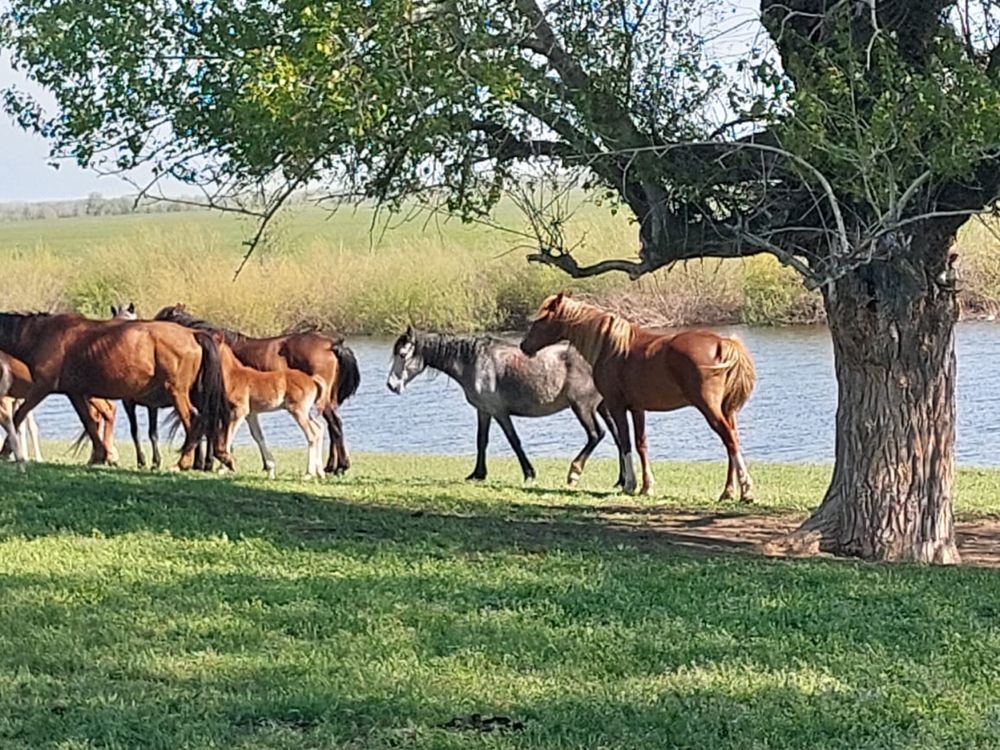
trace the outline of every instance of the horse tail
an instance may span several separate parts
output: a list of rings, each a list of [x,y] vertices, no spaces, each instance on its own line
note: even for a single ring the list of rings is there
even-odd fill
[[[356,357],[351,349],[338,342],[333,344],[332,349],[338,360],[339,366],[339,373],[336,398],[338,406],[355,394],[360,384],[360,373]]]
[[[218,345],[209,333],[198,331],[193,333],[202,351],[201,363],[195,380],[190,392],[191,400],[196,410],[193,422],[193,435],[197,440],[205,436],[209,441],[211,451],[218,444],[218,440],[226,438],[231,420],[231,411],[224,382],[220,355]]]
[[[722,412],[727,416],[736,413],[747,401],[756,383],[756,374],[754,364],[750,354],[743,343],[736,337],[722,339],[720,347],[722,365],[726,367],[725,386],[722,403]]]

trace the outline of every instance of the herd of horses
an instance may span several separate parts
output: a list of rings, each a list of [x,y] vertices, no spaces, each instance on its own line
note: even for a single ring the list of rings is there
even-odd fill
[[[111,320],[94,320],[76,315],[39,313],[0,313],[0,418],[13,459],[24,464],[33,436],[35,458],[40,457],[31,411],[52,392],[68,396],[91,443],[91,463],[116,463],[117,455],[112,438],[116,401],[123,401],[140,468],[147,465],[137,427],[137,406],[148,408],[153,467],[160,466],[157,410],[172,408],[176,427],[185,433],[176,469],[211,468],[214,460],[230,470],[235,468],[231,451],[235,433],[245,420],[259,448],[264,469],[273,478],[276,466],[257,419],[260,413],[285,409],[301,428],[308,445],[307,477],[343,473],[350,465],[339,407],[357,391],[361,377],[356,357],[343,341],[309,330],[259,339],[207,323],[178,305],[162,309],[150,320],[139,320],[133,305],[113,309]],[[536,477],[516,432],[511,417],[542,417],[570,408],[586,431],[587,442],[569,466],[568,484],[576,484],[589,457],[603,437],[602,419],[619,448],[618,485],[628,492],[650,493],[653,483],[646,440],[645,413],[695,406],[723,442],[729,461],[723,497],[751,501],[753,484],[740,447],[736,416],[754,388],[756,376],[750,354],[739,340],[703,330],[672,332],[645,328],[615,314],[560,292],[545,299],[520,343],[490,336],[450,336],[407,329],[394,343],[387,387],[397,393],[426,368],[442,371],[458,383],[478,413],[477,459],[469,480],[486,479],[486,451],[492,422],[497,421],[516,455],[526,481]],[[629,413],[642,472],[641,488],[633,468]],[[323,430],[317,417],[325,419],[331,440],[327,460],[323,463]]]

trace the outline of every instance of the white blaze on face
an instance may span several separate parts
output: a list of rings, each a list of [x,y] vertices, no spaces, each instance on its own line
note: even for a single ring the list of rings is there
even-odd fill
[[[401,393],[405,386],[417,373],[413,356],[414,348],[412,343],[407,342],[403,344],[393,356],[389,375],[387,381],[387,387],[395,393]]]

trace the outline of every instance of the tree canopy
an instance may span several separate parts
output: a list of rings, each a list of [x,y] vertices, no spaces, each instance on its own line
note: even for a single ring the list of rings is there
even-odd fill
[[[421,4],[408,0],[251,0],[231,4],[191,0],[16,0],[4,18],[3,39],[18,66],[57,97],[58,112],[47,113],[21,91],[6,91],[5,106],[25,126],[50,137],[55,151],[86,165],[127,173],[140,165],[200,186],[216,199],[263,189],[265,218],[292,191],[304,185],[396,206],[419,195],[467,218],[487,214],[513,182],[524,179],[523,163],[553,163],[629,205],[641,225],[641,258],[580,269],[563,246],[540,246],[538,257],[577,274],[619,269],[638,275],[681,258],[772,252],[814,286],[857,264],[894,253],[894,229],[928,214],[966,215],[989,205],[997,193],[997,149],[1000,142],[1000,25],[992,2],[762,0],[759,14],[770,36],[738,51],[739,63],[723,66],[708,53],[732,32],[731,4],[715,0],[556,0],[450,0]]]

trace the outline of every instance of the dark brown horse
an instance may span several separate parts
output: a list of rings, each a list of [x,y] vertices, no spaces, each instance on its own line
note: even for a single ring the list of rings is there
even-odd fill
[[[129,399],[141,404],[173,406],[186,434],[178,469],[190,469],[195,445],[202,436],[207,437],[217,458],[232,469],[233,463],[225,445],[231,414],[224,387],[218,348],[210,335],[165,322],[97,321],[71,315],[1,313],[0,318],[0,349],[23,361],[31,371],[32,385],[15,415],[15,427],[19,427],[26,415],[51,393],[67,394],[98,452],[103,451],[97,425],[89,414],[87,399],[93,396],[108,399]]]
[[[752,359],[740,341],[703,330],[664,333],[647,330],[618,316],[560,293],[545,299],[520,347],[529,355],[557,341],[568,340],[592,365],[594,382],[617,426],[626,475],[625,490],[632,493],[636,487],[626,413],[632,413],[636,445],[643,470],[642,494],[649,494],[653,481],[646,444],[645,411],[669,411],[690,405],[695,406],[722,440],[728,452],[729,464],[723,499],[733,498],[735,480],[738,476],[742,501],[752,500],[752,481],[742,456],[735,416],[750,395],[756,380]]]
[[[214,326],[189,314],[182,304],[164,308],[157,313],[153,320],[168,320],[194,329],[221,333],[238,359],[246,366],[263,371],[299,370],[309,375],[322,378],[327,387],[316,406],[328,424],[331,443],[325,472],[340,474],[349,469],[350,461],[343,435],[343,424],[336,408],[355,393],[360,383],[360,374],[354,353],[340,341],[317,333],[294,333],[266,338],[253,338],[238,332]]]

